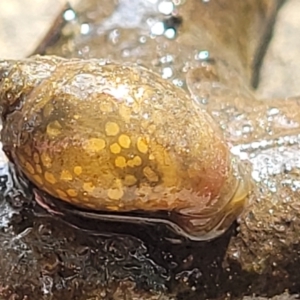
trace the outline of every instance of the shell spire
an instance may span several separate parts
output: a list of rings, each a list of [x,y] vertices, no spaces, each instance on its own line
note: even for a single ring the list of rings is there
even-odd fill
[[[25,96],[31,92],[33,88],[39,85],[41,81],[50,76],[55,69],[60,58],[55,56],[49,57],[42,57],[37,55],[23,60],[0,60],[0,99],[2,114],[5,115],[8,110],[13,111],[15,106],[20,106],[20,101],[23,101]]]

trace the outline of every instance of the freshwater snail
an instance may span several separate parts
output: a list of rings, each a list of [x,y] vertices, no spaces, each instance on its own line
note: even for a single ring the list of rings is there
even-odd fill
[[[228,147],[210,117],[195,104],[183,90],[162,79],[159,75],[138,66],[111,64],[95,59],[85,60],[37,56],[20,61],[4,61],[0,62],[1,70],[0,96],[2,103],[2,116],[3,124],[2,139],[5,151],[21,172],[37,187],[52,196],[87,210],[109,212],[108,217],[134,221],[139,219],[139,212],[149,213],[153,222],[167,222],[176,230],[194,240],[203,240],[213,238],[224,232],[242,210],[249,191],[249,182],[238,163],[231,155]],[[157,212],[164,214],[166,219],[155,218]]]
[[[271,23],[272,7],[279,1],[245,0],[183,1],[107,0],[87,1],[61,12],[61,17],[38,49],[37,54],[86,58],[103,58],[123,64],[136,62],[165,77],[169,83],[138,66],[105,64],[100,60],[76,61],[50,57],[32,58],[20,61],[3,61],[0,68],[5,148],[9,157],[32,182],[36,176],[35,190],[52,189],[46,194],[64,216],[53,216],[40,210],[33,201],[11,218],[11,210],[6,210],[7,197],[2,196],[1,210],[0,261],[0,298],[61,299],[215,299],[241,298],[253,295],[271,297],[286,290],[297,292],[298,283],[299,253],[299,128],[292,125],[300,124],[297,106],[285,100],[260,101],[243,93],[250,89],[251,62],[257,62],[254,53],[266,39],[261,35]],[[179,207],[159,207],[163,202],[153,196],[134,209],[129,208],[128,190],[149,196],[158,193],[156,186],[162,187],[166,197],[171,195],[166,186],[158,167],[168,163],[179,182],[175,187],[184,189],[199,173],[184,172],[193,168],[193,162],[204,162],[199,174],[209,183],[218,182],[219,186],[211,186],[211,206],[190,208],[190,212]],[[125,175],[133,175],[137,182],[124,187],[120,200],[110,199],[108,195],[96,202],[105,205],[107,199],[118,203],[119,212],[80,206],[73,201],[81,199],[79,204],[92,203],[96,188],[85,191],[83,185],[94,178],[90,175],[83,177],[96,162],[98,178],[103,178],[103,164],[99,164],[100,153],[104,159],[106,152],[109,170],[118,181],[111,184],[116,196],[120,191],[118,184],[125,182]],[[213,238],[225,230],[243,207],[251,176],[253,180],[251,195],[239,220],[239,230],[233,234],[224,234],[217,240],[207,243],[195,243],[178,236],[156,222],[168,221],[173,228],[194,240]],[[107,78],[109,89],[98,94],[110,96],[104,103],[118,103],[113,111],[96,108],[96,93],[86,94],[91,88],[79,89],[102,81]],[[244,174],[243,166],[228,152],[228,146],[205,112],[196,112],[200,106],[210,113],[230,144],[230,151],[242,157],[244,163],[252,165],[251,174]],[[159,142],[166,154],[172,153],[173,160],[160,161],[155,165],[150,165],[151,142]],[[151,100],[154,90],[159,100],[142,114],[136,100],[144,99],[146,89]],[[78,134],[80,143],[94,138],[100,139],[99,158],[91,150],[97,148],[72,143]],[[176,31],[176,37],[151,35],[153,26],[162,23],[168,33]],[[159,137],[156,129],[147,136],[147,122],[165,124]],[[198,68],[205,65],[217,70],[204,81]],[[150,183],[143,171],[146,166],[150,167],[160,180]],[[161,4],[174,3],[172,15],[161,15]],[[170,83],[180,84],[196,97],[197,105],[181,90]],[[118,139],[122,133],[131,138],[129,148],[122,147]],[[211,158],[216,168],[211,173],[204,150],[209,147]],[[107,135],[105,125],[109,122],[116,123],[118,127],[109,123],[107,128],[119,128],[117,135]],[[128,162],[136,156],[140,156],[140,166],[129,167]],[[116,156],[125,157],[125,168],[116,167]],[[57,191],[63,196],[71,197],[73,204],[50,197],[63,198],[56,195]],[[176,151],[176,144],[184,149],[195,150],[196,154]],[[87,203],[71,190],[86,192]],[[144,153],[138,149],[138,140],[144,138]],[[194,184],[195,192],[186,189],[186,196],[194,195],[200,190]],[[165,99],[173,100],[172,94],[176,94],[175,104],[167,106]],[[190,124],[197,127],[197,136],[189,133]],[[105,222],[113,218],[136,223]],[[134,78],[142,89],[132,90]],[[125,112],[119,113],[122,103],[126,101]],[[149,211],[151,202],[160,211]],[[95,216],[103,216],[108,219],[98,222]],[[209,129],[213,136],[206,137],[204,133]],[[59,95],[72,93],[72,97],[59,97]],[[65,134],[68,139],[61,139],[59,133]],[[126,71],[126,76],[114,76]],[[129,115],[131,122],[126,122],[125,116]],[[108,69],[120,72],[103,72]],[[175,172],[180,166],[184,171]],[[64,157],[73,159],[65,162]],[[103,120],[102,128],[98,120]],[[153,188],[153,193],[145,191]],[[146,227],[141,221],[148,222]]]

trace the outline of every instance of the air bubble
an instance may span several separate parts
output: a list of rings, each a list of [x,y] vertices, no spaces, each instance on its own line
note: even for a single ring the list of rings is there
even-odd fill
[[[177,78],[176,78],[172,81],[174,85],[179,87],[183,87],[184,83],[183,81]]]
[[[248,125],[243,125],[242,129],[242,133],[247,134],[247,133],[251,133],[253,131],[253,127],[251,125],[247,124]]]
[[[109,37],[112,43],[115,44],[119,41],[120,33],[118,29],[114,29],[114,30],[110,32]]]
[[[270,108],[267,113],[268,116],[274,116],[278,114],[279,113],[279,109],[275,108]]]
[[[209,59],[210,55],[209,51],[205,50],[200,50],[202,51],[199,51],[195,58],[198,60],[205,60]]]
[[[168,28],[165,32],[164,34],[166,38],[167,37],[169,39],[174,39],[176,36],[176,30],[173,28]]]
[[[238,251],[236,251],[232,253],[232,257],[237,260],[241,259],[240,258],[240,252]]]
[[[163,67],[162,74],[162,78],[167,79],[172,77],[173,75],[173,71],[171,67],[165,67],[164,69]]]
[[[80,30],[81,34],[86,35],[90,32],[90,25],[86,23],[82,23],[84,24],[81,24]]]
[[[158,6],[158,11],[163,14],[165,15],[169,15],[173,12],[174,8],[174,4],[170,1],[162,1]]]
[[[158,35],[156,36],[163,35],[165,31],[165,27],[163,22],[156,22],[151,28],[151,33],[154,35]]]
[[[162,64],[169,63],[173,62],[174,58],[172,55],[166,55],[160,58],[160,61]]]
[[[69,9],[65,11],[63,15],[63,18],[67,21],[71,21],[75,19],[76,18],[76,14],[75,13],[72,9]]]
[[[139,38],[139,42],[142,44],[145,44],[147,40],[148,39],[144,36],[142,36]]]

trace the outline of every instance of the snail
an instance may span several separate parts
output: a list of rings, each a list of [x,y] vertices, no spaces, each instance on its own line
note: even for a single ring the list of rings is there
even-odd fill
[[[184,90],[163,79],[153,72],[137,65],[108,63],[98,59],[81,60],[60,58],[55,56],[35,56],[17,61],[1,61],[0,93],[3,125],[2,138],[4,150],[20,172],[38,188],[51,197],[88,211],[96,211],[106,219],[116,219],[127,222],[145,221],[166,223],[177,232],[193,240],[205,240],[217,237],[227,229],[242,211],[250,190],[249,177],[230,150],[217,126],[208,114],[199,107]]]

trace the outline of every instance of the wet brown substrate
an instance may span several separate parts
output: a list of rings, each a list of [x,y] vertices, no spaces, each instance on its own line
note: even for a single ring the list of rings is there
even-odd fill
[[[246,295],[251,296],[255,294],[265,298],[282,294],[286,290],[295,295],[300,291],[299,272],[300,231],[299,191],[295,186],[284,183],[284,179],[297,181],[297,173],[287,170],[285,174],[272,174],[270,181],[274,182],[278,190],[271,192],[265,181],[256,184],[251,201],[251,205],[247,207],[240,219],[226,234],[214,241],[203,243],[189,241],[179,237],[163,226],[111,224],[104,222],[86,219],[69,212],[66,216],[54,216],[40,208],[32,199],[32,191],[28,190],[26,197],[16,196],[17,189],[12,189],[7,197],[1,196],[0,213],[1,220],[0,227],[0,299],[171,299],[240,299]],[[4,172],[1,182],[3,186],[3,194],[6,189],[8,172]],[[296,299],[286,294],[273,299]]]
[[[70,214],[66,217],[51,216],[32,201],[20,202],[23,208],[15,208],[16,213],[9,218],[10,196],[1,200],[2,221],[7,220],[10,226],[1,226],[1,259],[0,278],[2,287],[0,291],[2,299],[48,299],[51,294],[54,299],[131,299],[138,297],[145,299],[168,299],[173,296],[177,299],[218,299],[222,298],[239,299],[243,296],[255,294],[268,297],[283,293],[287,288],[292,293],[299,292],[299,238],[297,234],[300,224],[298,214],[293,209],[293,220],[289,219],[289,213],[270,216],[268,211],[272,208],[262,203],[254,208],[245,212],[237,229],[236,223],[222,238],[207,243],[191,242],[180,238],[163,226],[131,225],[92,221]],[[283,226],[286,230],[279,230]]]

